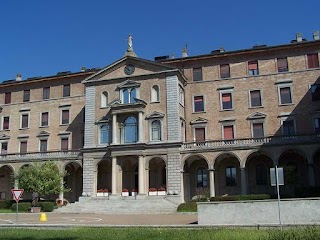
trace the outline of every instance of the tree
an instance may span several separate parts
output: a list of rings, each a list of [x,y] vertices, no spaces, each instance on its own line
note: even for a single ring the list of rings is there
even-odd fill
[[[44,163],[37,163],[20,168],[15,178],[18,182],[18,186],[23,189],[27,192],[33,193],[33,199],[32,203],[34,207],[38,199],[34,196],[38,193],[38,197],[47,195],[52,194],[58,194],[66,190],[63,185],[61,181],[66,174],[66,172],[60,170],[57,164],[51,161],[48,161]]]

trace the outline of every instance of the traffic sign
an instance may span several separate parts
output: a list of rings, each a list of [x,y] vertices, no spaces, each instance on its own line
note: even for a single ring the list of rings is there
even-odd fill
[[[22,195],[24,191],[24,189],[12,189],[11,191],[16,202],[18,203],[20,198],[21,198]]]

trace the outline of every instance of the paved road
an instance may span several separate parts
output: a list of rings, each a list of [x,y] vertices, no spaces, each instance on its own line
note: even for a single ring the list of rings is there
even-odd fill
[[[43,222],[40,222],[40,213],[22,213],[18,215],[18,224],[25,225],[33,225],[37,224],[44,225],[59,225],[61,226],[66,225],[105,226],[109,226],[120,225],[118,226],[133,225],[139,226],[148,225],[165,225],[169,226],[180,225],[189,225],[197,223],[197,214],[130,214],[132,215],[124,214],[116,214],[112,215],[104,214],[77,214],[55,213],[46,213],[47,221]],[[16,214],[0,214],[0,226],[4,226],[13,225],[16,223]]]

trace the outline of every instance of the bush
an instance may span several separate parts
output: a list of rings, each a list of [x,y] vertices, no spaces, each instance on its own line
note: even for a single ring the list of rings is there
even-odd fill
[[[12,204],[16,201],[10,200],[1,200],[0,203],[0,209],[10,209]]]
[[[44,212],[52,212],[54,208],[54,203],[52,202],[38,202],[37,207],[41,207],[41,211]]]
[[[223,196],[218,196],[210,198],[210,201],[236,201],[253,200],[263,200],[270,199],[271,197],[270,195],[266,194],[253,194],[251,195],[241,195]]]
[[[295,190],[295,196],[299,198],[314,197],[320,197],[320,187],[296,187]]]
[[[18,208],[19,212],[28,212],[28,210],[31,206],[31,203],[29,202],[21,202],[20,204],[19,202]],[[17,203],[13,203],[15,204],[12,204],[11,209],[14,211],[16,211],[16,207]]]
[[[197,206],[196,202],[186,202],[188,203],[183,203],[178,206],[177,211],[180,212],[197,212]]]

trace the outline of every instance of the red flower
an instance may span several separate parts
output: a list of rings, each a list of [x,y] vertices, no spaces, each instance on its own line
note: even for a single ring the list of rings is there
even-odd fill
[[[138,190],[134,188],[133,190],[132,188],[132,192],[138,192]]]
[[[154,192],[158,190],[155,188],[149,188],[149,192]]]
[[[129,192],[128,189],[123,189],[122,192]]]
[[[161,187],[157,190],[160,191],[166,191],[166,189],[162,187]]]

